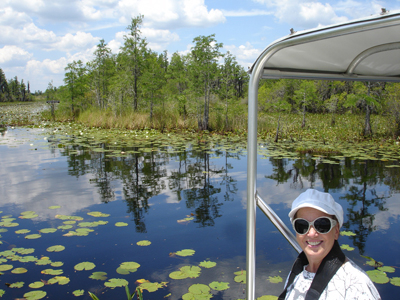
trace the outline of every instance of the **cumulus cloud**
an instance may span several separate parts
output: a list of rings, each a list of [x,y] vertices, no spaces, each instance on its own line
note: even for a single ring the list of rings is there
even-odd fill
[[[289,24],[302,30],[346,21],[348,18],[345,16],[338,16],[334,8],[328,3],[323,4],[322,2],[306,0],[301,1],[295,0],[275,0],[271,1],[265,0],[253,0],[260,3],[261,3],[274,10],[274,16],[281,22],[289,23]]]
[[[224,45],[224,49],[228,51],[236,57],[238,63],[243,66],[246,67],[250,67],[254,62],[257,58],[261,51],[260,49],[256,49],[249,43],[244,44],[246,45],[241,45],[238,47],[234,45]]]
[[[217,9],[208,10],[208,9],[203,0],[167,0],[163,1],[153,0],[141,0],[135,1],[125,0],[121,0],[118,5],[118,8],[121,13],[120,22],[124,24],[130,23],[131,18],[141,14],[145,17],[144,22],[147,27],[161,28],[200,27],[205,27],[225,22],[225,18],[221,10]]]
[[[2,48],[0,48],[0,64],[4,66],[5,65],[6,66],[11,62],[15,65],[21,65],[26,63],[32,56],[32,54],[23,49],[16,46],[5,46]]]
[[[229,17],[243,17],[256,16],[271,15],[274,13],[270,11],[256,9],[250,10],[245,10],[241,9],[239,10],[222,10],[224,16]]]

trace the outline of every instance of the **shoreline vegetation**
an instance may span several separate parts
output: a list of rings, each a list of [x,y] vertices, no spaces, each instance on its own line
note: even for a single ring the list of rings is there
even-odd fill
[[[249,76],[231,53],[221,53],[222,44],[217,42],[215,35],[200,36],[193,38],[193,46],[187,54],[175,53],[168,55],[167,51],[157,53],[151,50],[140,29],[144,16],[140,15],[131,20],[119,52],[114,54],[102,38],[93,54],[93,60],[85,64],[80,60],[69,63],[65,69],[64,86],[55,87],[51,81],[45,92],[28,93],[24,85],[15,78],[7,81],[4,74],[0,72],[0,108],[9,100],[16,102],[20,100],[44,103],[55,100],[61,102],[42,112],[36,112],[40,118],[63,123],[74,122],[90,128],[141,130],[153,129],[161,132],[194,133],[200,137],[212,135],[247,137],[248,111],[247,95]],[[400,83],[370,82],[315,81],[311,80],[280,79],[278,80],[260,80],[258,94],[258,137],[261,142],[294,143],[305,141],[317,142],[321,147],[300,150],[306,152],[319,152],[328,145],[337,152],[339,143],[366,143],[398,145],[400,133]],[[0,110],[0,126],[33,124],[32,118],[21,113],[10,123],[10,116]]]

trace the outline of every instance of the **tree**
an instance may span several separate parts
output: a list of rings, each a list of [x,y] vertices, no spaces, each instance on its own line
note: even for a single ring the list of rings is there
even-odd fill
[[[9,91],[8,84],[5,74],[1,68],[0,69],[0,102],[3,102],[7,101],[9,95],[8,94],[8,89]]]
[[[110,77],[112,77],[114,68],[113,63],[111,49],[107,47],[107,45],[103,39],[101,39],[99,44],[94,52],[95,57],[94,61],[87,65],[92,69],[92,76],[95,90],[96,100],[97,105],[102,109],[106,107],[107,98],[109,90],[110,81]]]
[[[214,87],[217,71],[218,73],[218,66],[217,62],[219,58],[223,56],[218,49],[222,48],[223,43],[217,43],[215,39],[215,34],[207,36],[199,36],[194,39],[195,46],[191,48],[191,63],[192,81],[193,87],[199,96],[204,96],[204,109],[203,120],[199,120],[199,130],[209,130],[209,112],[211,93]]]
[[[301,127],[304,128],[306,122],[305,118],[306,112],[306,107],[308,106],[312,106],[316,100],[316,88],[314,82],[314,81],[305,80],[301,80],[299,88],[295,91],[295,98],[297,103],[302,106],[303,115],[303,119]]]
[[[171,98],[178,103],[178,108],[179,114],[185,118],[187,114],[186,101],[186,96],[189,83],[188,72],[188,56],[180,55],[177,51],[172,55],[171,59],[166,76],[169,89],[168,90],[171,94]]]
[[[133,87],[133,107],[135,111],[138,109],[139,89],[138,90],[139,81],[143,71],[144,60],[144,56],[146,52],[147,43],[145,39],[141,37],[140,27],[143,21],[143,15],[139,15],[138,17],[131,19],[131,24],[126,28],[130,31],[129,34],[124,36],[125,41],[124,45],[122,49],[122,53],[120,62],[125,71],[131,75],[124,78],[128,79],[128,84],[132,83]]]
[[[78,60],[68,64],[65,69],[66,71],[64,81],[66,83],[68,92],[68,98],[70,103],[72,115],[75,115],[75,110],[76,102],[78,98],[83,97],[85,90],[85,79],[86,69],[83,65],[82,61]]]

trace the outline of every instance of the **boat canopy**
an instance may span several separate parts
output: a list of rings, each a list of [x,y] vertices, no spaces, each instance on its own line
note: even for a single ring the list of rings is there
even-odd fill
[[[300,32],[296,32],[292,29],[290,34],[272,43],[262,52],[249,71],[250,75],[248,98],[248,110],[247,207],[246,280],[246,300],[255,300],[255,242],[256,210],[258,206],[299,253],[301,250],[294,236],[282,221],[265,202],[257,192],[256,182],[257,174],[257,130],[258,92],[260,78],[267,79],[296,78],[301,79],[326,80],[373,81],[400,82],[400,11],[392,12],[383,9],[380,14],[356,20]]]

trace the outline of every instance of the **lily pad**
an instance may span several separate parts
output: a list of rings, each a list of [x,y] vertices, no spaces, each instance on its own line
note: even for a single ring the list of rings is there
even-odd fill
[[[390,283],[396,286],[400,286],[400,277],[394,277],[390,279]]]
[[[345,236],[354,236],[357,235],[353,232],[349,231],[342,231],[341,230],[340,235]]]
[[[234,281],[238,283],[242,283],[245,284],[246,282],[246,271],[242,270],[243,271],[238,271],[234,273],[236,275],[234,279]]]
[[[95,268],[95,264],[91,262],[82,262],[74,266],[74,269],[78,271],[87,270],[93,270],[91,269]]]
[[[94,217],[107,217],[111,215],[109,214],[108,214],[96,211],[92,211],[94,212],[88,212],[87,214]]]
[[[215,267],[217,263],[216,262],[208,261],[203,261],[201,262],[200,262],[199,266],[206,268],[210,268]]]
[[[121,227],[128,226],[128,223],[122,222],[119,222],[115,223],[116,228],[117,227]]]
[[[177,251],[175,254],[179,256],[186,257],[186,256],[190,256],[194,255],[195,251],[196,250],[188,249],[182,249],[184,250]]]
[[[20,217],[19,215],[19,218],[24,219],[32,219],[38,217],[37,213],[33,211],[24,211],[26,212],[22,212],[21,215]]]
[[[370,270],[366,272],[367,274],[373,282],[380,284],[384,284],[389,282],[389,278],[387,277],[386,273],[379,270]]]
[[[180,268],[179,271],[175,271],[169,274],[169,277],[173,279],[179,279],[192,278],[196,278],[200,276],[201,268],[196,266],[184,266]]]
[[[22,274],[27,272],[28,270],[26,268],[20,267],[21,268],[16,268],[11,271],[11,273],[16,274]]]
[[[65,246],[61,245],[57,245],[49,247],[46,250],[46,251],[51,252],[60,252],[64,250],[65,248]]]
[[[43,298],[48,294],[44,291],[38,290],[37,291],[33,291],[25,293],[23,296],[26,300],[38,300]]]
[[[84,294],[84,290],[82,289],[80,290],[76,290],[72,292],[73,295],[77,297],[80,296],[82,296]]]
[[[356,248],[350,246],[347,244],[343,244],[339,247],[343,250],[352,251]]]
[[[60,275],[64,272],[63,271],[62,269],[46,269],[41,271],[42,274],[52,275],[56,276],[54,275]]]
[[[128,281],[124,279],[114,278],[112,278],[108,281],[104,283],[105,286],[113,289],[113,288],[117,287],[121,287],[126,286],[128,285]]]
[[[278,276],[269,276],[268,280],[272,283],[279,283],[283,281],[282,277]]]
[[[222,282],[214,281],[209,284],[209,286],[214,290],[220,291],[224,290],[229,289],[229,282]]]
[[[96,280],[106,280],[107,278],[107,273],[105,272],[93,272],[92,275],[89,276],[89,278]]]
[[[54,205],[54,206],[47,207],[50,209],[57,209],[62,207],[58,205]]]
[[[11,284],[8,286],[11,288],[22,288],[24,286],[24,282],[16,282]]]
[[[39,234],[33,234],[25,236],[25,239],[37,239],[41,237],[41,235]]]
[[[4,264],[6,265],[0,265],[0,271],[2,272],[10,270],[14,267],[13,266],[8,264]]]
[[[269,295],[265,295],[260,297],[259,297],[255,300],[278,300],[278,297],[277,296]]]
[[[44,283],[41,281],[38,281],[34,282],[30,284],[29,285],[30,288],[36,288],[34,289],[39,288],[40,288],[44,286]]]
[[[148,246],[152,243],[150,241],[146,240],[141,240],[143,241],[138,241],[136,244],[140,246]]]
[[[390,266],[381,266],[383,267],[379,267],[378,270],[388,273],[393,273],[395,272],[395,268],[394,268]]]
[[[55,228],[44,228],[40,230],[39,231],[39,232],[44,233],[53,233],[57,231],[57,229]]]
[[[26,229],[23,229],[15,231],[16,234],[25,234],[30,232],[32,230]]]
[[[149,282],[145,282],[141,284],[140,283],[140,288],[149,292],[154,292],[161,288],[163,288],[166,284],[166,282],[160,282],[162,283],[154,282],[155,283]]]
[[[64,285],[69,283],[70,281],[71,280],[67,277],[63,276],[56,276],[48,280],[48,281],[49,284],[53,284],[58,283],[60,285]]]

